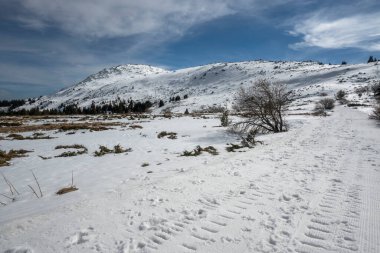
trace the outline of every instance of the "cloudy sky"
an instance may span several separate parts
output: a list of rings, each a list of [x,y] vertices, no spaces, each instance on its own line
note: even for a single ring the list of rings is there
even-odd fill
[[[89,75],[103,68],[121,64],[134,63],[148,64],[173,69],[199,65],[216,62],[262,59],[269,60],[315,60],[327,63],[339,63],[343,60],[353,63],[365,62],[370,54],[380,58],[380,1],[376,0],[269,0],[90,0],[0,0],[0,99],[8,99],[30,97],[49,94],[80,81]]]

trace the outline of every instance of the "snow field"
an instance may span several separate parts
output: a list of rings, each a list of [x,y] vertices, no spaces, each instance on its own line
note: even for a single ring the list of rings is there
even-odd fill
[[[13,182],[22,194],[17,201],[0,208],[0,247],[2,251],[14,252],[18,249],[32,252],[297,252],[379,252],[380,199],[377,194],[380,186],[380,155],[379,129],[374,121],[369,121],[366,114],[351,108],[337,106],[329,117],[316,117],[297,115],[288,117],[291,127],[289,132],[260,136],[264,144],[241,153],[229,153],[224,150],[226,143],[237,142],[236,137],[218,126],[218,118],[201,119],[183,118],[146,120],[138,123],[144,128],[132,130],[120,128],[113,130],[66,135],[62,133],[51,133],[58,139],[25,141],[2,141],[1,148],[26,148],[35,150],[29,157],[15,159],[12,166],[1,168],[2,172]],[[89,154],[75,157],[41,160],[38,155],[53,155],[56,144],[84,144],[89,150]],[[134,150],[130,153],[93,158],[92,153],[100,144],[111,146],[119,143]],[[217,157],[206,154],[196,157],[179,157],[181,151],[193,149],[196,145],[216,147],[220,153]],[[29,169],[33,169],[39,180],[45,195],[42,199],[36,199],[26,185],[33,183]],[[72,169],[75,176],[75,184],[80,190],[61,196],[53,195],[58,188],[69,184]],[[178,133],[178,140],[159,139],[155,136],[161,131],[173,131]],[[1,192],[7,192],[6,186],[1,182]],[[142,162],[149,162],[149,166],[141,167]]]

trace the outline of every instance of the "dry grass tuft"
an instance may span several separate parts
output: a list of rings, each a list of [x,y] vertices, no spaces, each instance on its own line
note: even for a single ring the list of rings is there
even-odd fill
[[[139,125],[133,124],[135,125],[130,125],[129,128],[134,129],[140,129],[144,128],[140,125]]]
[[[101,145],[99,146],[99,150],[94,152],[94,156],[99,157],[99,156],[103,156],[107,154],[113,153],[118,154],[123,153],[130,152],[133,150],[130,148],[124,148],[119,144],[117,145],[115,145],[113,149],[109,149],[108,147]]]
[[[57,195],[62,195],[70,192],[77,191],[78,189],[77,187],[73,186],[68,186],[70,187],[65,187],[61,189],[56,192]]]
[[[49,131],[56,130],[65,132],[68,131],[83,130],[98,131],[102,131],[112,129],[112,126],[124,126],[128,124],[119,122],[88,122],[84,123],[56,123],[52,124],[50,123],[39,125],[30,125],[10,126],[0,127],[0,132],[5,133],[31,132],[32,131]]]
[[[33,151],[23,150],[25,149],[21,149],[19,150],[11,150],[7,152],[2,150],[0,150],[0,167],[3,166],[8,166],[10,165],[9,161],[10,161],[14,158],[24,157],[28,156],[25,154]]]
[[[56,157],[70,157],[84,154],[88,152],[88,150],[85,146],[77,144],[73,144],[75,145],[59,145],[54,148],[57,149],[77,149],[77,151],[68,151],[64,152],[59,155],[55,156]]]
[[[226,149],[227,152],[235,152],[235,150],[241,149],[247,147],[243,145],[236,144],[230,143],[232,144],[227,144],[231,146],[227,146]],[[237,151],[240,152],[244,152],[242,151]]]
[[[46,137],[44,133],[40,133],[36,132],[38,133],[33,133],[33,135],[31,136],[27,136],[25,137],[22,135],[14,133],[7,135],[7,138],[13,140],[30,140],[47,139],[53,139],[54,137],[47,136]]]
[[[184,151],[181,156],[198,156],[204,152],[206,152],[212,155],[217,155],[219,154],[214,146],[210,146],[203,148],[201,146],[197,146],[194,150],[190,151]]]

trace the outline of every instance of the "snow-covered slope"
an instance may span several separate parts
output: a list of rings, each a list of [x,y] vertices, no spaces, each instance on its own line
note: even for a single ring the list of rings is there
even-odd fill
[[[334,65],[320,64],[316,62],[286,62],[250,61],[249,62],[227,63],[218,63],[172,71],[145,65],[122,65],[103,70],[88,77],[84,80],[51,96],[45,96],[38,99],[35,103],[26,105],[25,109],[38,106],[42,109],[58,108],[61,104],[65,105],[76,104],[81,107],[89,106],[92,102],[99,103],[118,99],[149,100],[153,102],[163,99],[166,103],[165,108],[170,108],[174,111],[183,112],[187,107],[191,110],[214,105],[229,106],[234,93],[239,87],[251,85],[255,80],[264,78],[274,81],[287,83],[290,89],[297,89],[300,95],[311,95],[323,92],[333,94],[339,89],[347,89],[352,90],[355,86],[368,85],[380,78],[378,65],[372,64],[344,65]],[[182,97],[188,95],[188,99],[173,103],[168,103],[169,98],[178,95]]]

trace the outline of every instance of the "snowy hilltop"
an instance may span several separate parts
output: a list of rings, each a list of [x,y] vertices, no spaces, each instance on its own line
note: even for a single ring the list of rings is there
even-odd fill
[[[193,110],[215,106],[229,107],[232,102],[233,95],[239,88],[248,86],[258,79],[267,79],[273,82],[280,82],[288,84],[289,89],[296,90],[300,96],[312,96],[322,92],[332,95],[339,89],[345,89],[349,92],[361,86],[366,86],[374,84],[376,80],[380,80],[380,72],[377,63],[349,65],[332,65],[309,61],[305,62],[263,61],[250,61],[246,62],[226,63],[218,63],[172,71],[145,65],[122,65],[105,69],[84,79],[84,80],[53,95],[41,97],[31,104],[27,104],[22,107],[28,109],[35,107],[42,109],[53,109],[65,105],[75,105],[79,107],[89,107],[92,103],[103,104],[111,101],[132,99],[136,101],[150,101],[154,104],[153,111],[158,112],[168,108],[174,112],[183,112],[186,108]],[[163,100],[166,105],[162,108],[158,108],[158,100]],[[170,101],[172,97],[180,96],[180,101]],[[187,99],[182,99],[186,95]]]

